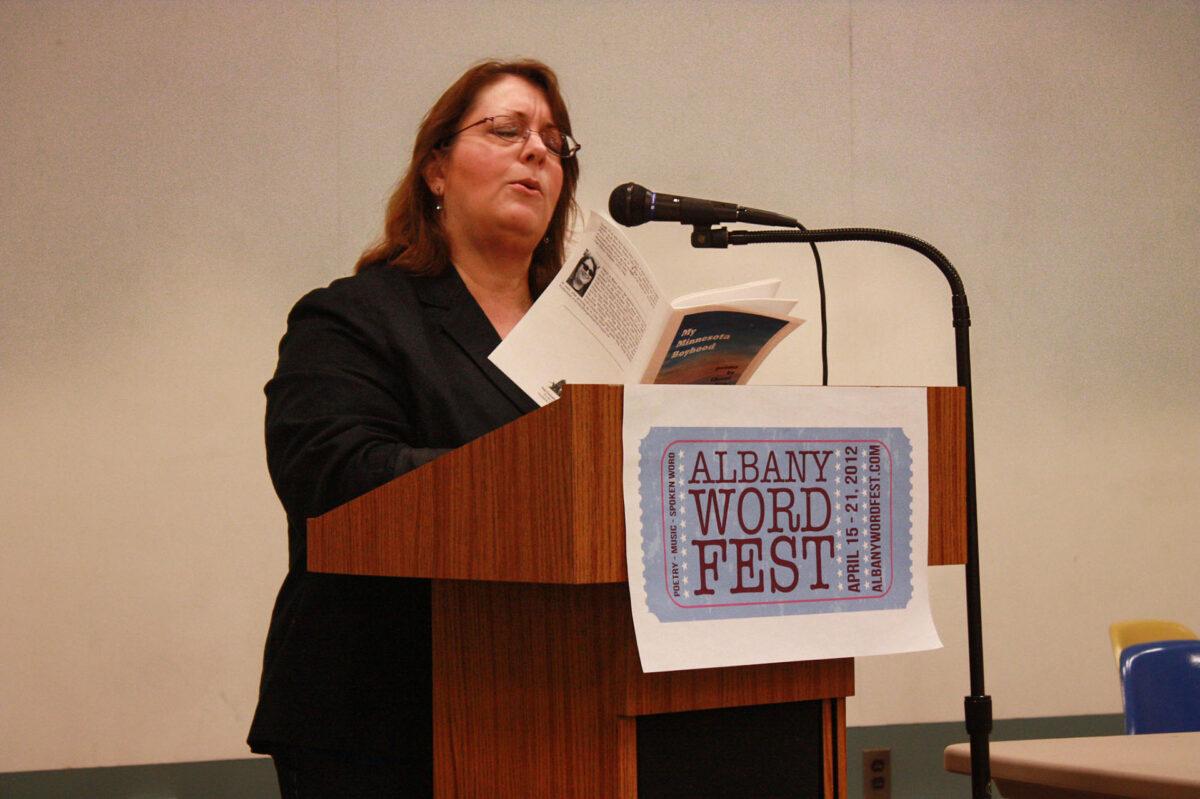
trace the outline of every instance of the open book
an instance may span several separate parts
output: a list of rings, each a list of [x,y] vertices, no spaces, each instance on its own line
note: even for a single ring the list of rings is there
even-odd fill
[[[611,383],[744,384],[779,341],[804,321],[789,315],[798,300],[776,298],[780,280],[767,280],[689,294],[667,302],[645,262],[613,222],[593,212],[582,236],[572,248],[562,270],[489,358],[541,406],[557,399],[565,383]]]

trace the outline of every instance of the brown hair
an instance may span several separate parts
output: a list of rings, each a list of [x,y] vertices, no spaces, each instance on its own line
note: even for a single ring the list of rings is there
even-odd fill
[[[547,65],[532,59],[514,61],[487,60],[475,64],[444,92],[423,118],[417,133],[409,166],[390,198],[386,210],[384,232],[379,241],[364,251],[355,267],[355,273],[369,263],[381,261],[416,274],[439,274],[450,265],[449,246],[436,209],[437,200],[426,184],[422,172],[434,151],[458,128],[480,91],[509,74],[526,80],[544,92],[555,124],[567,134],[571,134],[569,115],[559,89],[556,75]],[[551,280],[562,264],[570,215],[575,208],[574,197],[580,167],[576,158],[566,158],[561,161],[564,182],[544,240],[534,249],[529,276],[531,290],[535,297]]]

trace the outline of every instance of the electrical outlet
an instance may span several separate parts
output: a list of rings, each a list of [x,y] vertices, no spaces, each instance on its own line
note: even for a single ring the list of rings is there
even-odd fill
[[[891,771],[890,749],[865,749],[863,753],[863,799],[891,799],[891,786],[892,782]]]

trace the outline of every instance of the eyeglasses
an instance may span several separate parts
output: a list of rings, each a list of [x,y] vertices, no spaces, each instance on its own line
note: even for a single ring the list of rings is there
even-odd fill
[[[464,131],[490,122],[490,132],[505,142],[516,143],[525,141],[532,133],[537,133],[549,152],[560,158],[571,158],[582,147],[571,136],[561,131],[558,127],[551,126],[537,132],[528,127],[521,118],[504,115],[486,117],[454,132],[442,139],[438,146],[442,147],[446,145],[456,136]]]

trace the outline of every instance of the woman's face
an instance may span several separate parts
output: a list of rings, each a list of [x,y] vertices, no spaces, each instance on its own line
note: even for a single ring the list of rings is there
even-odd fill
[[[577,274],[577,282],[580,287],[590,284],[595,274],[596,268],[594,260],[588,256],[581,260]]]
[[[524,141],[508,142],[494,135],[488,122],[458,133],[449,147],[436,153],[424,172],[429,188],[443,199],[442,223],[450,243],[451,256],[467,247],[484,254],[500,251],[531,254],[548,228],[561,191],[563,175],[561,161],[549,152],[538,134],[531,134]],[[525,79],[506,75],[480,92],[460,123],[461,128],[491,116],[506,115],[520,118],[523,124],[537,132],[554,124],[550,109],[543,92]]]

